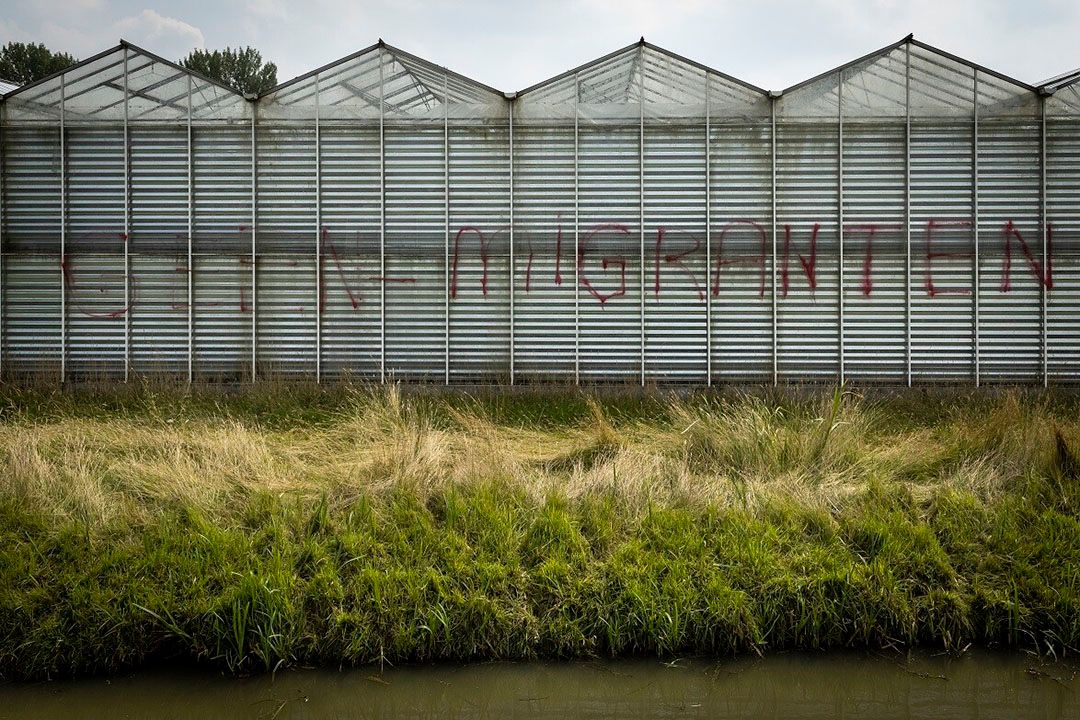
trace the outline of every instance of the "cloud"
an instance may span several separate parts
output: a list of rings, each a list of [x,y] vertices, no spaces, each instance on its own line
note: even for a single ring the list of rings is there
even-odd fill
[[[179,19],[162,15],[151,9],[144,9],[139,14],[122,18],[115,23],[114,27],[121,37],[146,47],[166,57],[184,55],[194,48],[205,48],[205,38],[203,32],[198,28]]]
[[[287,19],[287,12],[284,0],[248,0],[247,5],[248,14],[262,19],[273,20],[283,20]]]

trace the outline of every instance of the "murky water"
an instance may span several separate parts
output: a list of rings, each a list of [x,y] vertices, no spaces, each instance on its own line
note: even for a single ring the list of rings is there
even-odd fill
[[[281,720],[292,718],[781,718],[1080,718],[1080,680],[1076,679],[1078,664],[1056,663],[1023,654],[970,653],[960,658],[922,655],[910,657],[840,653],[812,654],[792,653],[717,662],[702,660],[571,663],[504,663],[329,671],[294,671],[240,680],[199,673],[157,670],[106,680],[0,685],[0,718],[263,718]]]

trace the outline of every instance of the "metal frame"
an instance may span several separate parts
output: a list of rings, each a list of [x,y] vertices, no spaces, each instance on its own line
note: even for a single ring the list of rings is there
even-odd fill
[[[0,101],[0,382],[4,378],[6,371],[6,322],[7,318],[6,307],[6,292],[7,286],[6,265],[4,256],[6,236],[6,216],[5,212],[6,182],[5,164],[6,156],[5,136],[6,124],[6,106]]]
[[[515,233],[514,226],[515,222],[514,209],[514,143],[513,102],[508,102],[508,146],[509,176],[508,180],[509,190],[509,258],[508,263],[509,285],[509,382],[512,387],[515,383],[515,281]]]
[[[645,182],[644,166],[645,156],[644,92],[644,47],[643,43],[639,45],[638,72],[639,106],[639,242],[640,246],[639,261],[639,312],[640,334],[640,385],[644,388],[646,381],[646,330],[645,307],[645,218],[644,214]]]
[[[123,84],[124,93],[123,134],[124,172],[124,250],[123,254],[124,270],[124,383],[130,380],[131,359],[131,275],[130,252],[131,218],[131,145],[129,121],[129,75],[128,70],[129,52],[126,46],[123,50],[124,79]]]
[[[979,86],[978,69],[973,67],[973,118],[972,163],[973,255],[973,371],[975,388],[981,387],[980,290],[981,279],[980,271],[979,185]]]
[[[911,116],[910,93],[910,42],[905,47],[905,196],[904,219],[905,251],[905,371],[907,388],[912,386],[912,299],[911,294],[912,272],[911,223]]]
[[[838,70],[837,74],[838,170],[837,182],[838,196],[837,216],[838,264],[838,372],[840,385],[845,384],[845,314],[844,291],[845,264],[844,245],[844,164],[843,160],[844,150],[843,117],[843,70]]]
[[[66,123],[66,76],[61,72],[60,77],[61,101],[59,131],[61,186],[60,266],[60,277],[61,309],[60,322],[61,338],[60,383],[67,381],[67,357],[68,353],[67,322],[67,284],[66,280],[67,264],[68,191]]]
[[[251,324],[251,380],[253,384],[257,379],[257,366],[258,348],[257,343],[258,331],[257,324],[258,318],[257,307],[257,200],[257,129],[258,109],[256,104],[252,104],[251,139],[251,210],[252,214],[251,237]]]
[[[193,260],[194,196],[193,192],[194,180],[192,109],[192,95],[193,85],[192,76],[188,75],[188,108],[186,130],[187,156],[187,200],[188,204],[187,225],[187,259],[186,263],[187,275],[187,337],[188,347],[187,380],[189,384],[193,383],[195,350],[194,343],[194,271]]]
[[[576,387],[580,385],[580,258],[580,208],[579,195],[580,173],[579,164],[580,160],[579,141],[580,109],[580,76],[575,73],[574,128],[574,194],[573,198],[574,206],[574,271],[574,378]]]
[[[0,382],[4,378],[6,371],[6,355],[5,351],[6,331],[5,323],[7,319],[6,308],[6,289],[7,285],[6,266],[4,254],[6,237],[5,214],[6,179],[5,168],[5,152],[6,108],[4,104],[0,102]]]
[[[777,150],[778,144],[777,133],[776,110],[778,96],[770,94],[770,140],[771,144],[770,161],[771,182],[770,189],[771,215],[771,330],[772,356],[772,385],[777,386],[779,382],[778,309],[777,278],[778,269],[777,260],[778,230],[777,201]]]
[[[1042,277],[1038,278],[1040,293],[1040,303],[1041,371],[1043,388],[1049,387],[1048,343],[1049,339],[1048,296],[1049,292],[1048,281],[1050,276],[1049,267],[1048,221],[1047,208],[1047,139],[1046,94],[1039,94],[1040,110],[1040,188],[1039,192],[1040,198],[1039,216],[1041,240],[1041,265]]]
[[[322,276],[323,272],[322,257],[322,229],[321,206],[322,202],[321,183],[322,170],[321,159],[321,143],[320,98],[319,94],[320,76],[315,75],[315,116],[314,120],[315,142],[315,296],[315,369],[316,383],[321,383],[322,377],[322,351],[321,347],[322,331]]]
[[[445,320],[444,331],[444,362],[445,384],[449,385],[451,381],[450,354],[451,332],[451,296],[450,283],[451,245],[450,236],[451,232],[450,217],[450,155],[447,92],[448,80],[444,73],[443,96],[444,183],[444,316]]]
[[[706,313],[706,386],[711,387],[713,382],[712,361],[712,291],[710,276],[712,269],[711,236],[711,139],[710,77],[707,71],[704,76],[705,82],[705,225],[706,244],[705,287]]]
[[[380,44],[379,53],[379,122],[380,214],[379,249],[380,266],[379,275],[379,316],[380,382],[385,383],[386,379],[386,308],[385,287],[386,267],[385,244],[386,218],[386,193],[385,186],[386,182],[385,159],[385,118],[384,49]]]

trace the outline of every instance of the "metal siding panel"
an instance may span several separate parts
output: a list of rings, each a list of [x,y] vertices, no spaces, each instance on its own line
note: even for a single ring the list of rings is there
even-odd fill
[[[772,258],[771,253],[772,195],[770,122],[713,124],[711,128],[711,263],[706,280],[711,299],[712,366],[714,381],[763,382],[772,377],[772,317],[771,298]]]
[[[445,279],[447,231],[445,226],[446,190],[444,180],[444,126],[394,125],[387,123],[385,128],[386,260],[385,296],[386,300],[386,369],[391,378],[443,380],[445,365],[446,292]]]
[[[130,319],[132,369],[138,373],[186,373],[188,352],[187,323],[188,314],[187,295],[188,272],[186,255],[188,211],[187,127],[169,125],[153,126],[135,126],[130,127],[131,149],[131,223],[130,227],[131,269]]]
[[[979,126],[980,355],[983,381],[1032,381],[1041,379],[1041,270],[1029,264],[1027,253],[1041,267],[1040,182],[1039,160],[1040,126],[1037,121],[981,120]],[[1006,242],[1011,260],[1008,274],[1005,267]]]
[[[515,363],[518,374],[530,380],[573,380],[575,349],[574,314],[574,139],[572,126],[553,127],[516,126],[514,131],[515,159],[514,176],[516,285],[515,302]]]
[[[324,123],[320,131],[321,136],[322,304],[322,333],[323,375],[332,378],[349,377],[378,379],[380,364],[379,321],[379,234],[380,212],[379,173],[379,136],[377,126],[337,126]]]
[[[1048,291],[1047,314],[1048,371],[1050,379],[1059,383],[1067,382],[1076,383],[1080,360],[1080,119],[1047,121],[1047,218],[1051,234],[1051,267],[1052,287]]]
[[[257,373],[259,377],[315,375],[315,255],[318,241],[315,208],[315,132],[312,126],[259,124],[257,135],[257,234],[256,265]]]
[[[22,373],[41,373],[54,377],[59,372],[61,348],[61,276],[60,241],[61,163],[58,128],[24,128],[8,126],[3,131],[4,153],[3,176],[4,236],[4,369]]]
[[[55,379],[60,369],[61,340],[59,319],[61,308],[59,257],[58,253],[19,253],[5,256],[5,307],[5,370]]]
[[[194,370],[197,377],[225,377],[238,379],[250,376],[252,300],[250,248],[251,236],[251,157],[250,128],[245,126],[227,127],[196,127],[193,131],[194,217],[194,254],[192,271],[194,295]]]
[[[68,169],[68,208],[69,232],[63,272],[67,295],[68,353],[67,367],[70,375],[77,378],[94,377],[123,377],[126,321],[124,248],[125,238],[125,171],[124,136],[121,128],[76,126],[67,129]]]
[[[838,156],[838,132],[836,123],[784,123],[777,124],[777,155],[778,275],[781,279],[778,294],[778,363],[780,378],[787,380],[832,380],[839,375],[838,248],[837,238],[838,196],[837,178]],[[810,251],[815,228],[817,228],[816,252]],[[785,253],[788,233],[790,237],[789,253]],[[804,257],[807,264],[806,272],[801,262]]]
[[[905,201],[905,126],[901,123],[844,121],[844,222],[845,374],[853,380],[904,382],[906,378],[905,243],[903,230]]]
[[[452,380],[488,381],[508,377],[510,332],[509,283],[509,154],[508,128],[502,127],[454,127],[449,128],[450,187],[449,212],[451,240],[450,371]]]
[[[972,122],[913,119],[911,129],[911,226],[912,248],[911,299],[912,372],[914,381],[960,380],[974,376],[972,291],[973,268],[972,245]]]
[[[640,372],[640,346],[639,129],[636,125],[628,127],[582,126],[579,132],[579,204],[580,222],[579,257],[581,292],[579,296],[580,314],[580,371],[583,379],[597,382],[638,381]]]
[[[706,264],[705,127],[699,126],[661,125],[645,127],[644,181],[646,270],[645,314],[646,378],[662,382],[703,381],[706,376],[706,296],[708,285]]]

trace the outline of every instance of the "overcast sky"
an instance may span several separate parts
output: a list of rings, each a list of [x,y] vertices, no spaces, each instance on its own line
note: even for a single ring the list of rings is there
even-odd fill
[[[165,3],[137,0],[5,0],[0,11],[0,41],[37,41],[83,58],[114,45],[121,37],[173,60],[196,48],[253,45],[278,65],[280,82],[374,43],[377,38],[502,90],[518,90],[636,41],[643,34],[650,42],[767,89],[783,88],[914,33],[917,39],[1031,83],[1080,67],[1080,0],[802,0],[796,3],[773,0],[555,0],[551,2],[416,0],[193,0]]]

